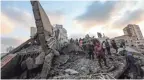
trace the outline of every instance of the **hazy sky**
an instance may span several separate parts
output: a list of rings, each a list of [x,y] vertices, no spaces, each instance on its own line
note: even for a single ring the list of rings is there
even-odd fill
[[[50,20],[51,24],[62,24],[65,29],[66,27],[66,29],[68,33],[68,37],[72,37],[76,38],[78,37],[82,37],[87,34],[93,35],[97,37],[97,32],[99,32],[103,33],[107,36],[112,38],[113,37],[123,35],[123,31],[122,30],[126,25],[131,24],[135,24],[139,25],[141,30],[144,36],[144,0],[126,1],[104,1],[100,0],[102,1],[39,1],[46,12]],[[2,46],[1,51],[3,52],[7,46],[16,46],[28,39],[29,39],[30,35],[30,27],[33,26],[35,27],[35,23],[31,5],[29,1],[2,1],[1,4],[1,42]]]

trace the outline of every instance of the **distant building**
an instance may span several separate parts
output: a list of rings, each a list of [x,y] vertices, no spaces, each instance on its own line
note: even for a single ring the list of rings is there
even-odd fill
[[[127,35],[131,37],[134,37],[138,40],[143,39],[143,36],[141,31],[138,25],[132,24],[130,24],[126,26],[123,30],[125,35]]]
[[[144,47],[144,41],[142,33],[138,25],[132,24],[130,24],[126,26],[123,30],[125,35],[129,35],[127,36],[131,37],[131,39],[133,43],[133,45],[134,43],[136,47],[141,48],[143,45]]]
[[[138,25],[132,24],[127,25],[123,30],[124,34],[124,35],[113,38],[118,42],[116,43],[121,43],[119,42],[124,41],[127,46],[134,46],[140,49],[142,49],[144,46],[144,41],[142,33]]]
[[[120,45],[121,42],[125,42],[126,47],[127,46],[131,46],[134,45],[131,39],[128,35],[124,35],[116,37],[114,39],[117,43],[117,45]]]
[[[65,28],[63,28],[63,25],[56,24],[55,26],[54,24],[53,33],[54,31],[60,43],[60,46],[66,45],[64,44],[69,42],[68,41],[67,32]]]
[[[35,27],[31,27],[30,30],[31,30],[30,33],[31,31],[30,36],[31,38],[34,37],[34,36],[37,32],[37,28]]]
[[[63,28],[63,25],[56,24],[54,27],[54,31],[59,30],[60,36],[59,34],[60,39],[64,40],[62,39],[68,39],[67,34],[67,32],[65,28]]]

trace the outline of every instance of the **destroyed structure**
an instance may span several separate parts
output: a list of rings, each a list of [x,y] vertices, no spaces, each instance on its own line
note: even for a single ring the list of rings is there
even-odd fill
[[[37,33],[32,37],[22,44],[13,50],[1,60],[1,78],[4,79],[114,79],[125,78],[124,75],[127,69],[125,56],[114,54],[110,55],[112,56],[107,55],[106,57],[108,65],[109,63],[109,68],[105,67],[101,69],[98,64],[97,59],[93,60],[89,60],[87,56],[89,55],[84,51],[77,45],[74,43],[70,43],[68,40],[66,33],[67,33],[65,29],[60,25],[58,25],[54,28],[51,24],[45,12],[42,7],[38,1],[31,1],[31,3],[34,15],[37,31]],[[144,55],[140,54],[136,54],[141,64],[141,66],[144,66]],[[87,34],[86,40],[92,39]],[[103,41],[103,38],[99,39]]]

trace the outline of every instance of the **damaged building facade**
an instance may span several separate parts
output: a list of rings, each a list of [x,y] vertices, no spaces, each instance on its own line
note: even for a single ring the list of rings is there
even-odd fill
[[[129,24],[123,29],[124,35],[113,38],[119,43],[122,41],[124,41],[127,46],[133,46],[139,49],[144,49],[144,39],[141,31],[138,25],[133,24]]]

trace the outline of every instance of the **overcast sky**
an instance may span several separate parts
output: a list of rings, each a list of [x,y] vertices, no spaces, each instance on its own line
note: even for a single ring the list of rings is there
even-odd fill
[[[51,24],[62,24],[64,28],[66,28],[68,35],[69,39],[70,37],[77,38],[82,37],[87,34],[89,34],[97,37],[97,32],[100,32],[111,38],[117,36],[123,35],[123,33],[122,29],[129,24],[136,24],[140,26],[140,28],[144,36],[144,0],[126,1],[106,1],[100,0],[102,1],[39,1],[46,12],[50,20]],[[35,23],[31,5],[29,1],[2,1],[1,4],[1,32],[1,52],[4,52],[6,47],[9,46],[17,46],[28,39],[29,39],[30,35],[30,27],[33,26],[35,27]]]

